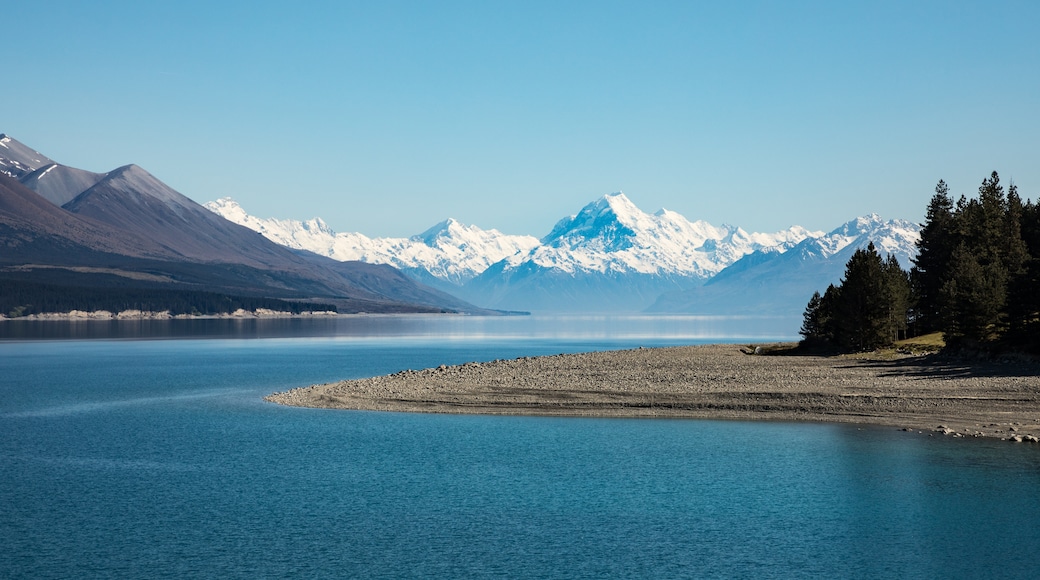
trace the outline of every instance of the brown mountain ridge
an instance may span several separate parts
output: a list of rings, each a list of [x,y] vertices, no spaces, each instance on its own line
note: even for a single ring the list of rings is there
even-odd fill
[[[484,312],[461,300],[413,281],[391,267],[352,262],[339,262],[310,253],[290,250],[215,214],[171,188],[139,166],[127,165],[103,174],[60,165],[6,135],[0,133],[0,281],[29,284],[38,283],[63,286],[70,295],[82,289],[141,287],[169,291],[200,291],[333,304],[342,312]],[[0,303],[0,315],[8,312]]]

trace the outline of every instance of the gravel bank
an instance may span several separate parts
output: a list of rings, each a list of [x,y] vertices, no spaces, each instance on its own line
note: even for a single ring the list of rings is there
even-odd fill
[[[1040,432],[1040,366],[1037,362],[961,363],[930,356],[884,360],[859,357],[766,356],[745,354],[739,345],[702,346],[642,349],[523,358],[399,372],[393,375],[319,385],[272,394],[265,400],[289,406],[412,412],[578,416],[703,418],[870,423],[924,431],[938,431],[953,436],[983,436],[1037,443]]]

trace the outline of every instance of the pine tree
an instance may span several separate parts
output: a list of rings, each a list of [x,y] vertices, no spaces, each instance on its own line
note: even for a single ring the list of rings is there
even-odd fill
[[[941,289],[941,298],[944,306],[943,315],[943,325],[944,338],[948,345],[976,345],[994,338],[999,329],[1000,316],[1005,304],[1006,290],[1004,280],[997,271],[998,266],[994,261],[983,265],[968,248],[963,242],[956,248],[951,256],[947,279]]]
[[[917,245],[919,254],[913,259],[914,265],[912,272],[913,286],[914,320],[916,333],[923,334],[939,330],[941,317],[940,291],[945,275],[944,269],[947,264],[954,245],[954,205],[946,183],[940,179],[935,189],[935,194],[930,201]]]
[[[957,251],[949,257],[940,303],[946,322],[942,330],[955,342],[981,343],[1000,339],[1007,331],[1010,318],[1009,290],[1013,279],[1022,275],[1029,254],[1021,235],[1021,221],[1023,206],[1015,187],[1011,186],[1006,197],[998,175],[995,171],[980,185],[978,198],[959,202],[955,214]]]
[[[889,255],[883,266],[883,272],[885,280],[885,299],[888,304],[888,313],[887,328],[891,341],[896,341],[906,336],[911,297],[909,273],[903,270],[895,256]]]
[[[798,333],[804,338],[801,342],[803,346],[813,346],[823,341],[823,328],[820,318],[820,305],[822,298],[819,291],[815,291],[810,299],[803,314],[803,323]]]
[[[821,299],[818,309],[818,318],[822,333],[822,343],[830,345],[837,345],[837,339],[839,331],[838,325],[839,319],[837,313],[838,305],[840,301],[841,288],[833,284],[829,284]]]
[[[887,283],[882,260],[871,241],[866,249],[858,249],[847,263],[845,276],[842,281],[840,297],[837,304],[838,326],[837,342],[840,347],[856,351],[872,350],[893,343],[889,327],[890,310],[888,302]]]
[[[1020,223],[1020,231],[1026,255],[1020,272],[1012,278],[1008,291],[1008,338],[1013,341],[1015,346],[1028,351],[1040,353],[1040,205],[1028,202],[1021,206]]]
[[[1032,202],[1023,202],[1013,184],[1005,190],[996,171],[981,182],[977,198],[960,197],[954,204],[945,182],[940,180],[930,202],[911,273],[904,272],[894,257],[882,260],[873,245],[855,252],[846,265],[845,277],[838,286],[830,286],[822,296],[815,294],[806,309],[802,335],[808,339],[815,337],[846,350],[868,350],[893,343],[910,330],[921,333],[942,330],[948,346],[993,348],[1003,345],[1040,352],[1040,207]]]
[[[1023,273],[1030,256],[1029,249],[1022,236],[1022,224],[1025,208],[1015,185],[1011,184],[1008,189],[1005,205],[1006,209],[1003,222],[1001,257],[1004,268],[1008,273],[1010,279]]]

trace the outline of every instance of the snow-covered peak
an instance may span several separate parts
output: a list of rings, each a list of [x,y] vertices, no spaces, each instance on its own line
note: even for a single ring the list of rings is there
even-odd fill
[[[619,191],[604,195],[600,198],[588,204],[583,208],[581,213],[596,213],[611,212],[619,216],[628,216],[639,215],[643,213],[622,191]]]
[[[553,269],[569,273],[583,272],[620,273],[624,272],[702,278],[709,277],[747,253],[766,247],[780,246],[785,249],[812,235],[822,235],[798,227],[773,234],[751,234],[732,226],[716,226],[704,221],[691,222],[678,213],[662,209],[652,214],[641,211],[624,193],[617,192],[603,197],[587,205],[575,215],[561,220],[526,259],[539,267]],[[517,267],[520,262],[515,256],[509,264]]]
[[[458,285],[478,275],[493,263],[518,253],[528,251],[539,243],[533,236],[504,235],[496,230],[483,230],[475,226],[467,226],[453,219],[448,219],[415,236],[408,238],[371,238],[359,233],[336,233],[318,217],[307,221],[256,218],[248,214],[240,205],[229,197],[204,204],[207,208],[229,220],[254,230],[274,241],[292,248],[306,250],[343,261],[352,260],[391,265],[407,271],[423,271],[429,276]]]
[[[799,251],[802,255],[820,258],[827,258],[843,252],[866,247],[871,241],[882,256],[893,254],[907,270],[910,266],[910,258],[916,254],[916,244],[920,237],[920,226],[910,221],[901,219],[885,220],[877,214],[869,214],[849,221],[825,235],[802,243]]]
[[[434,225],[422,233],[412,237],[411,240],[420,241],[431,247],[436,245],[439,240],[447,240],[463,238],[478,234],[483,231],[475,226],[466,226],[453,218],[449,218]]]
[[[308,250],[326,254],[312,249],[323,247],[327,239],[336,237],[337,233],[321,219],[316,217],[306,221],[257,218],[248,214],[236,201],[228,196],[214,201],[206,202],[203,206],[228,220],[258,232],[273,241],[291,248]]]
[[[542,243],[555,246],[580,244],[582,240],[599,239],[618,249],[629,246],[637,231],[651,229],[661,220],[659,216],[652,216],[642,211],[622,192],[614,192],[586,205],[576,214],[558,221],[552,231],[542,239]]]
[[[225,197],[214,201],[210,201],[203,204],[206,208],[232,222],[242,224],[250,217],[242,207],[233,199],[229,197]]]
[[[868,215],[858,217],[843,224],[831,232],[832,235],[840,235],[848,237],[855,237],[874,230],[884,226],[885,222],[877,213],[872,213]]]
[[[574,215],[560,221],[541,242],[532,236],[512,236],[447,219],[410,238],[369,238],[359,233],[336,233],[318,218],[307,221],[262,219],[250,216],[240,205],[227,198],[205,204],[211,210],[289,247],[305,249],[340,260],[355,260],[393,265],[426,280],[432,279],[460,285],[485,272],[509,278],[510,272],[546,270],[570,276],[591,272],[614,277],[630,274],[705,280],[753,252],[782,254],[797,246],[800,253],[829,257],[852,244],[866,244],[869,237],[882,252],[895,252],[901,261],[918,237],[916,225],[900,220],[885,221],[875,215],[855,219],[827,234],[796,226],[773,233],[750,232],[731,225],[716,226],[704,221],[690,221],[678,213],[663,209],[651,214],[642,211],[620,191],[589,203]]]

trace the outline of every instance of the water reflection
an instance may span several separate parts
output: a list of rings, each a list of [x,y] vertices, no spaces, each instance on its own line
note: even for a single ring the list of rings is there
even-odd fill
[[[798,320],[790,317],[708,316],[614,316],[592,315],[550,316],[366,315],[347,315],[332,318],[213,319],[161,320],[90,320],[56,321],[8,320],[0,322],[0,341],[45,340],[220,338],[278,338],[317,337],[474,339],[487,338],[510,339],[653,339],[706,341],[712,339],[791,340],[797,337]]]

